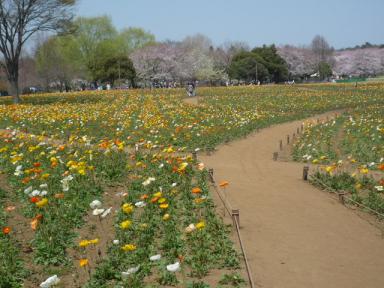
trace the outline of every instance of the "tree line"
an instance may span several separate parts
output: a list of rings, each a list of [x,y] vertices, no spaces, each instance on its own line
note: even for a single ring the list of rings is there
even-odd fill
[[[46,90],[94,89],[103,83],[119,87],[172,87],[191,81],[205,82],[212,85],[233,83],[279,83],[302,76],[314,75],[320,79],[324,79],[332,75],[332,68],[334,64],[334,50],[322,36],[317,36],[313,39],[309,53],[303,51],[303,57],[297,57],[291,50],[278,48],[274,45],[265,45],[251,49],[245,42],[228,42],[216,47],[209,38],[200,34],[189,36],[181,41],[168,41],[158,42],[153,34],[140,28],[132,27],[119,31],[114,27],[110,18],[106,16],[88,18],[84,17],[74,18],[73,8],[75,0],[2,0],[0,4],[0,51],[3,57],[0,64],[10,85],[10,90],[15,102],[19,102],[20,86],[29,87],[27,77],[31,78],[34,84],[39,83]],[[49,32],[49,36],[39,37],[34,51],[27,56],[21,57],[26,43],[34,35],[42,35]],[[306,67],[300,71],[301,66]]]

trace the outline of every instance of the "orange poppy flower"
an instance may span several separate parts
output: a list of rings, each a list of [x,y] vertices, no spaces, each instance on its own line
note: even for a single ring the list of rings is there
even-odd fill
[[[36,162],[32,164],[34,165],[33,166],[36,168],[41,166],[41,163],[40,162]]]
[[[146,194],[143,195],[139,198],[142,200],[144,200],[148,199],[149,196]]]
[[[38,225],[39,220],[37,218],[33,218],[31,222],[30,221],[31,228],[34,232],[35,231]]]
[[[384,171],[384,164],[380,164],[379,166],[378,164],[378,169]]]
[[[6,235],[10,233],[12,230],[9,226],[4,227],[2,230],[4,235],[5,234]]]
[[[59,199],[63,199],[65,196],[65,194],[63,193],[58,193],[54,195],[54,198]]]
[[[6,213],[7,212],[11,212],[15,210],[17,208],[14,206],[9,206],[5,208]]]
[[[203,191],[198,187],[196,187],[192,189],[192,193],[197,194],[201,193]]]
[[[27,177],[23,179],[22,182],[24,184],[26,184],[30,182],[31,180],[31,178],[29,177]]]
[[[79,262],[80,267],[83,267],[88,265],[89,263],[88,259],[80,259]]]
[[[151,199],[151,203],[155,203],[161,198],[159,197],[154,197]]]
[[[227,187],[229,184],[229,182],[227,181],[221,181],[219,184],[220,187],[223,188]]]

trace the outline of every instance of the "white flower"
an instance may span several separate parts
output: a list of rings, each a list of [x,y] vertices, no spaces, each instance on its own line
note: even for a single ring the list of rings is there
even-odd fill
[[[164,163],[162,163],[157,167],[160,169],[164,167]]]
[[[382,186],[375,186],[375,188],[376,190],[382,192],[380,191],[384,191],[384,187]]]
[[[177,185],[177,183],[172,183],[171,187],[176,187]]]
[[[196,231],[196,227],[193,223],[191,224],[187,227],[185,228],[185,232],[188,233],[190,233],[194,231],[195,229]]]
[[[161,259],[161,255],[159,254],[152,256],[149,258],[151,262],[152,261],[157,261]]]
[[[30,186],[24,190],[24,193],[28,195],[33,191],[33,187],[31,186]]]
[[[147,186],[148,185],[152,182],[156,180],[154,177],[150,177],[142,183],[143,186]]]
[[[177,272],[180,268],[180,264],[181,263],[177,262],[173,264],[171,264],[166,266],[166,269],[170,272]]]
[[[40,195],[40,191],[38,190],[33,190],[31,194],[29,195],[33,197],[38,196]]]
[[[94,209],[92,213],[94,216],[98,216],[103,213],[104,213],[105,209],[101,209],[95,208],[97,209]]]
[[[107,215],[111,213],[112,207],[111,207],[107,209],[102,213],[101,218],[105,218]]]
[[[197,152],[200,151],[200,148],[197,148],[193,151]]]
[[[370,167],[375,166],[376,163],[374,162],[372,162],[367,165]]]
[[[136,202],[135,205],[136,207],[141,208],[145,207],[146,205],[147,204],[143,201],[138,201],[140,202]]]
[[[15,176],[19,176],[24,174],[24,172],[22,170],[22,165],[20,165],[16,167],[14,174]]]
[[[93,209],[100,208],[102,204],[101,201],[100,201],[96,199],[97,200],[93,200],[90,204],[90,208]]]
[[[39,187],[43,189],[47,188],[48,186],[45,182],[43,185],[42,183]]]
[[[42,192],[41,190],[40,196],[45,196],[49,193],[45,190],[43,190]]]
[[[113,244],[116,245],[117,245],[121,242],[119,240],[115,239],[114,241],[113,239]]]
[[[130,275],[135,273],[140,269],[140,265],[137,266],[129,269],[125,272],[121,272],[122,278],[126,278]]]
[[[56,275],[54,275],[50,277],[40,284],[40,287],[43,288],[50,288],[52,286],[56,285],[60,283],[60,278]]]

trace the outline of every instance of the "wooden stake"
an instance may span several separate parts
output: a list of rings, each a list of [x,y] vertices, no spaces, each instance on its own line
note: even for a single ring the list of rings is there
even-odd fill
[[[194,161],[197,161],[197,152],[195,151],[192,152],[192,157]]]
[[[303,180],[305,181],[309,180],[308,179],[309,166],[304,166],[303,171]]]
[[[240,227],[239,213],[239,209],[232,209],[232,219],[234,223],[235,228],[236,226],[236,221],[239,227]]]
[[[278,152],[274,152],[273,155],[273,160],[276,161],[277,161],[278,157]]]
[[[208,171],[210,178],[211,182],[214,183],[214,177],[213,179],[214,172],[213,168],[210,168]]]
[[[287,144],[291,143],[290,142],[290,137],[291,136],[287,135]]]
[[[280,140],[280,145],[279,143],[280,151],[284,150],[283,149],[283,140]]]
[[[339,200],[342,205],[345,205],[345,197],[344,197],[346,193],[343,191],[342,191],[338,192],[338,194]]]

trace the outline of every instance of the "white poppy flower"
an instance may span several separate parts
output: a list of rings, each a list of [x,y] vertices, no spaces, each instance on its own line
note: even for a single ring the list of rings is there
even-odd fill
[[[121,272],[122,278],[126,278],[130,275],[135,273],[140,269],[140,265],[139,264],[138,266],[131,268],[124,272]]]
[[[143,201],[138,201],[140,202],[136,202],[135,205],[136,207],[141,208],[145,207],[146,205],[147,204]]]
[[[112,207],[111,207],[107,209],[102,213],[101,218],[105,218],[107,215],[111,213]]]
[[[33,191],[33,188],[34,187],[30,186],[24,190],[24,193],[28,195],[29,194]]]
[[[33,197],[38,196],[40,195],[40,191],[38,190],[33,190],[31,194],[29,195]]]
[[[97,200],[93,200],[90,204],[90,208],[93,209],[100,208],[102,204],[101,201],[100,201],[96,199]]]
[[[54,275],[50,277],[40,284],[40,287],[43,288],[49,288],[60,283],[60,278],[56,275]]]
[[[40,196],[45,196],[49,193],[45,190],[43,190],[42,192],[41,190]]]
[[[177,262],[173,264],[171,264],[166,266],[166,269],[170,272],[177,272],[180,268],[180,264],[181,263]]]
[[[159,254],[152,256],[149,258],[151,262],[152,261],[157,261],[161,259],[161,255]]]
[[[98,208],[94,209],[92,213],[94,216],[98,216],[102,214],[103,212],[104,214],[105,209],[101,209]]]
[[[119,245],[120,241],[116,239],[114,240],[113,241],[114,246],[115,245]]]
[[[48,188],[48,186],[45,182],[43,185],[42,183],[39,187],[43,189]]]
[[[191,224],[186,228],[185,227],[185,232],[188,233],[190,233],[194,231],[195,229],[196,231],[196,227],[193,223]]]
[[[375,186],[375,188],[376,190],[382,192],[380,191],[384,191],[384,187],[382,186]]]
[[[177,183],[172,183],[171,187],[176,187],[177,185]]]

